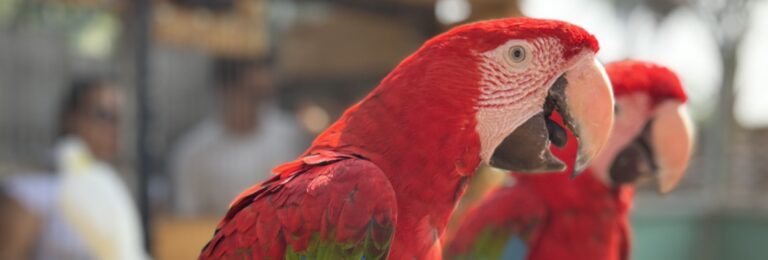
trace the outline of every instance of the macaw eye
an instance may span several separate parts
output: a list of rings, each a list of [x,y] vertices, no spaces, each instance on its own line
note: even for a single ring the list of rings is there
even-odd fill
[[[509,56],[511,61],[516,63],[520,63],[526,60],[526,52],[525,47],[517,45],[519,46],[514,46],[509,49]]]

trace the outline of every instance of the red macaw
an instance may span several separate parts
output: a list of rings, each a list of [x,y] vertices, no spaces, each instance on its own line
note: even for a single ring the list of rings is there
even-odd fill
[[[247,190],[235,199],[211,240],[201,253],[200,259],[416,259],[440,259],[442,250],[439,238],[471,175],[482,160],[507,169],[526,172],[563,170],[566,166],[549,152],[550,137],[566,130],[549,122],[553,109],[566,116],[565,124],[581,141],[579,157],[587,163],[607,140],[613,118],[612,93],[604,70],[594,57],[598,47],[596,39],[580,27],[559,21],[524,18],[512,18],[480,22],[457,27],[430,40],[400,64],[362,101],[348,109],[338,121],[318,136],[309,149],[295,161],[274,168],[275,176]]]
[[[692,150],[692,128],[690,119],[685,109],[686,95],[675,73],[664,67],[640,61],[620,61],[605,66],[613,86],[616,102],[616,120],[607,145],[584,173],[572,180],[567,174],[524,175],[514,174],[514,184],[494,190],[467,214],[446,249],[446,259],[518,259],[541,260],[579,259],[592,260],[628,259],[630,247],[630,227],[627,213],[631,206],[635,183],[643,178],[656,177],[660,192],[665,193],[673,189],[683,175]],[[563,149],[553,148],[556,155],[571,163],[576,152],[576,141],[571,141]]]

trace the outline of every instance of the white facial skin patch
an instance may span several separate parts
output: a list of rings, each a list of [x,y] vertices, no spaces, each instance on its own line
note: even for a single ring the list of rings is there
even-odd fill
[[[489,162],[496,147],[510,134],[527,120],[541,111],[550,86],[556,79],[564,61],[562,57],[562,46],[556,38],[541,38],[529,40],[511,40],[492,50],[478,54],[484,59],[479,66],[482,76],[480,86],[481,94],[476,105],[477,111],[476,118],[478,123],[476,130],[480,137],[481,147],[480,154],[482,161]],[[520,59],[520,50],[524,58]]]

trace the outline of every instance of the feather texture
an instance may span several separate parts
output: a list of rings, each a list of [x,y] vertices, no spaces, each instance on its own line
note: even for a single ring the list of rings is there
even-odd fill
[[[539,38],[556,39],[563,47],[556,50],[547,50],[546,54],[568,59],[583,51],[596,52],[598,48],[596,39],[581,28],[564,22],[526,18],[511,18],[474,23],[458,27],[428,41],[387,75],[375,89],[359,103],[348,109],[342,117],[316,138],[312,145],[299,160],[276,167],[276,176],[247,190],[236,199],[210,242],[202,252],[201,259],[239,258],[268,259],[377,259],[389,255],[389,259],[440,259],[443,250],[440,240],[451,214],[464,191],[469,177],[479,165],[481,144],[477,129],[477,104],[481,92],[479,84],[483,76],[478,67],[481,54],[513,39],[527,40]],[[513,121],[528,116],[510,107],[508,120]],[[527,103],[544,102],[527,96]]]
[[[394,193],[387,179],[379,169],[369,161],[358,157],[331,152],[319,152],[276,168],[277,175],[266,182],[246,191],[236,199],[211,241],[204,249],[200,259],[362,259],[384,259],[389,251],[396,223],[396,203]]]

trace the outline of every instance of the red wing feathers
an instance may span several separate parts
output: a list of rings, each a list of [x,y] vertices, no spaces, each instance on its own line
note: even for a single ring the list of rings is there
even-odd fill
[[[226,259],[231,258],[262,259],[283,259],[288,254],[298,255],[329,254],[329,245],[337,250],[330,253],[346,255],[375,251],[385,256],[388,251],[396,223],[396,200],[394,192],[388,180],[378,167],[369,161],[355,156],[323,151],[306,156],[296,161],[279,166],[274,170],[276,175],[263,183],[247,190],[235,200],[226,216],[219,225],[213,238],[203,250],[200,259]]]

